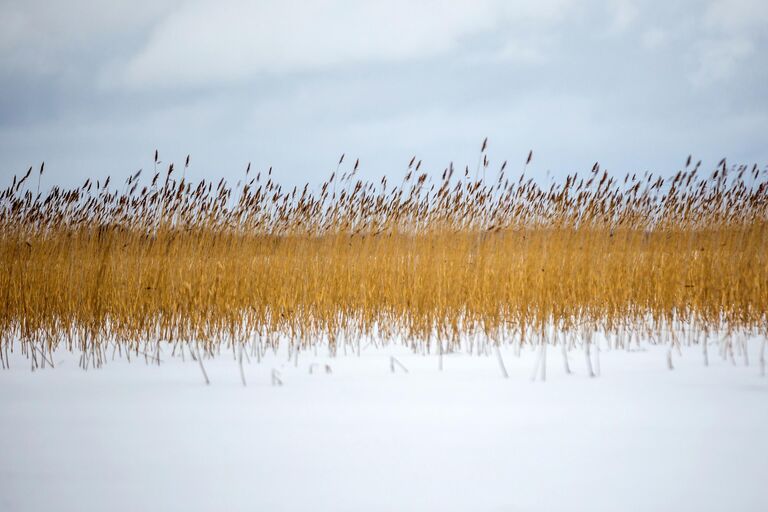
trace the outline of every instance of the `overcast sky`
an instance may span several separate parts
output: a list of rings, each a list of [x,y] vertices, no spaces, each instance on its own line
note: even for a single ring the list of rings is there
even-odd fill
[[[507,0],[268,1],[86,0],[0,0],[0,178],[3,183],[46,160],[45,184],[72,184],[89,176],[123,178],[141,168],[150,169],[155,148],[163,161],[180,163],[191,153],[191,178],[239,178],[250,160],[258,170],[271,166],[282,183],[317,182],[333,170],[342,151],[350,162],[360,157],[363,177],[401,176],[413,154],[424,160],[425,169],[439,174],[448,163],[476,165],[481,140],[487,135],[493,167],[505,159],[520,169],[530,148],[534,150],[532,173],[560,175],[590,168],[595,160],[616,173],[645,170],[669,174],[679,169],[690,152],[712,167],[724,156],[733,162],[768,164],[768,3],[764,0],[639,1],[541,0],[527,2]]]

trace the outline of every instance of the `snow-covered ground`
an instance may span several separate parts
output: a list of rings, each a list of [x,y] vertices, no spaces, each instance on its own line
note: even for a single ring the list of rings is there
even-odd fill
[[[0,372],[0,511],[119,511],[241,511],[319,510],[328,511],[424,510],[499,511],[768,511],[768,382],[755,366],[734,365],[713,355],[708,369],[703,366],[699,348],[684,349],[672,372],[667,369],[665,348],[648,346],[647,350],[602,352],[600,378],[587,378],[583,353],[571,352],[573,375],[565,376],[559,354],[550,353],[546,383],[530,381],[535,355],[530,350],[517,359],[511,350],[503,353],[511,378],[502,379],[495,358],[449,354],[440,373],[436,357],[414,355],[399,347],[365,350],[362,355],[333,358],[302,356],[297,366],[278,356],[246,365],[247,388],[241,385],[236,362],[226,355],[205,363],[212,383],[205,387],[197,364],[169,358],[158,367],[139,362],[116,361],[99,370],[81,371],[73,354],[56,353],[57,368],[31,372],[25,359],[17,355],[10,370]],[[393,353],[410,371],[390,374],[389,357]],[[284,386],[271,386],[271,369],[278,368]],[[310,363],[330,364],[330,375],[320,367],[309,373]],[[759,347],[755,339],[753,361]]]

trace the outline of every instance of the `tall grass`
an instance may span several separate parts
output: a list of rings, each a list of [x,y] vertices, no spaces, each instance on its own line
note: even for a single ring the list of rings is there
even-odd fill
[[[55,186],[45,195],[33,195],[26,182],[31,171],[0,194],[0,357],[5,365],[16,340],[35,365],[51,363],[51,352],[61,343],[81,353],[83,365],[103,363],[109,349],[142,354],[169,341],[174,349],[213,352],[225,347],[249,346],[255,353],[285,342],[296,352],[321,345],[335,351],[358,348],[361,336],[377,344],[397,339],[425,352],[451,351],[464,343],[481,346],[567,343],[567,337],[588,345],[593,332],[604,333],[615,346],[627,346],[637,335],[668,344],[705,343],[714,335],[732,355],[735,338],[768,334],[768,185],[758,167],[728,167],[724,161],[710,174],[688,165],[671,179],[635,174],[615,179],[598,167],[545,186],[524,176],[507,178],[505,165],[492,174],[486,154],[482,154],[483,175],[494,175],[487,183],[450,168],[431,179],[413,158],[401,183],[358,181],[358,162],[345,171],[341,165],[321,187],[284,189],[268,175],[247,172],[244,184],[234,188],[221,181],[191,183],[170,168],[151,177],[131,176],[120,190],[92,179],[69,191]]]

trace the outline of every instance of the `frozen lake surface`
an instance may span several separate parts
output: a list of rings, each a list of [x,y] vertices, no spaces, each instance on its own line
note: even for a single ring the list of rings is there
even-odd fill
[[[546,382],[530,381],[536,354],[529,350],[518,359],[510,349],[503,354],[511,377],[502,379],[495,357],[446,354],[442,373],[437,370],[437,357],[413,355],[405,348],[368,349],[360,355],[333,358],[302,355],[297,366],[276,355],[246,365],[247,388],[241,385],[237,364],[229,355],[205,362],[212,384],[204,387],[197,363],[166,358],[160,366],[117,360],[98,370],[81,371],[73,354],[55,353],[56,369],[31,372],[25,359],[16,354],[11,370],[0,371],[0,510],[117,511],[161,510],[166,511],[428,511],[768,511],[768,383],[756,365],[759,342],[752,340],[752,366],[724,361],[714,353],[704,368],[699,348],[683,349],[682,357],[675,356],[675,371],[667,370],[666,348],[649,346],[645,351],[608,351],[601,354],[601,377],[587,378],[583,352],[570,353],[573,375],[565,375],[559,353],[550,352]],[[410,373],[390,373],[389,357],[394,354]],[[283,386],[271,386],[271,369],[279,370]]]

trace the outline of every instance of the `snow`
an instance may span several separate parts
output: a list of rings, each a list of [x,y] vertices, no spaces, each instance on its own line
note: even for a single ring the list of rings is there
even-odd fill
[[[510,378],[502,379],[496,358],[447,353],[441,373],[435,356],[412,355],[406,348],[393,346],[335,358],[302,354],[296,366],[282,354],[246,365],[247,388],[241,385],[236,361],[224,354],[205,363],[212,385],[205,387],[197,363],[166,357],[160,366],[118,359],[97,370],[82,371],[76,356],[62,351],[55,353],[56,368],[31,372],[27,360],[16,353],[10,370],[0,371],[0,510],[121,511],[161,510],[168,511],[294,511],[464,510],[481,511],[768,511],[768,381],[755,366],[734,365],[713,355],[705,368],[698,348],[683,349],[682,357],[675,355],[673,372],[667,369],[666,348],[650,346],[641,351],[602,351],[600,378],[587,378],[583,352],[570,352],[573,375],[565,375],[559,353],[549,352],[546,383],[530,381],[536,355],[530,349],[517,358],[511,349],[503,352]],[[410,371],[390,373],[389,356],[394,354]],[[270,385],[271,369],[279,369],[282,386]],[[311,363],[330,364],[330,375],[320,367],[309,373]],[[751,340],[751,361],[757,361],[758,341]]]

